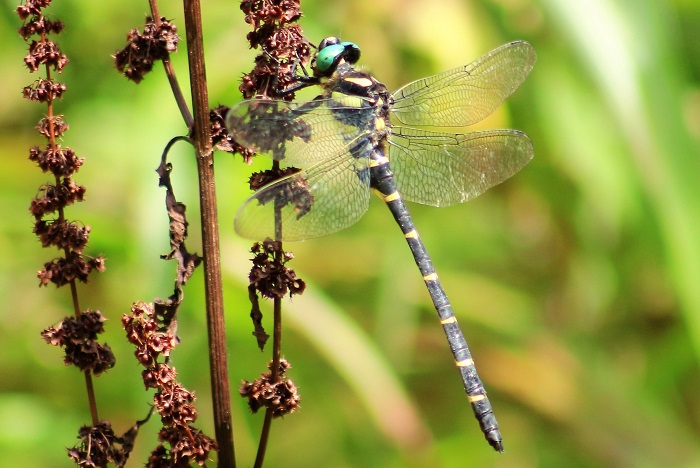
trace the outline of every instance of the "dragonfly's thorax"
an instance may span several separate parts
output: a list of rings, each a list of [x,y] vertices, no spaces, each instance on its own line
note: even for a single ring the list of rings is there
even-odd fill
[[[372,145],[382,150],[390,133],[391,127],[389,116],[393,100],[392,96],[385,85],[367,73],[358,70],[346,63],[341,63],[337,68],[325,86],[324,97],[332,99],[342,107],[352,107],[366,110],[367,114],[361,112],[365,131],[371,134],[370,138]]]

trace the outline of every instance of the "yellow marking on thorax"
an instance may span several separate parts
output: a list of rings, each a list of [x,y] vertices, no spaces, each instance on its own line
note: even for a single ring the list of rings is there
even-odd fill
[[[458,323],[455,317],[453,316],[448,318],[440,321],[442,325]]]
[[[384,156],[378,156],[376,159],[374,158],[370,160],[369,165],[371,167],[378,167],[385,164],[389,163],[389,159]]]
[[[369,78],[363,77],[350,77],[344,79],[345,81],[367,88],[369,88],[374,83]]]
[[[466,359],[464,360],[455,362],[458,367],[468,367],[473,365],[474,363],[473,359]]]
[[[348,95],[336,91],[332,92],[330,97],[335,101],[346,107],[361,107],[364,101],[361,97],[349,95]]]
[[[414,229],[408,232],[409,233],[404,234],[404,237],[407,239],[416,239],[419,237],[418,232]]]
[[[385,130],[386,128],[386,124],[383,118],[376,118],[375,121],[375,130],[379,132],[381,132]]]
[[[468,396],[468,399],[471,404],[472,403],[478,402],[483,400],[486,398],[484,394],[478,394],[480,395]]]
[[[434,272],[430,274],[423,277],[424,281],[435,281],[439,278],[438,277],[437,273]]]

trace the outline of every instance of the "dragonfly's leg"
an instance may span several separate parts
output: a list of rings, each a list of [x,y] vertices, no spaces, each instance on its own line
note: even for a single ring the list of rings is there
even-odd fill
[[[317,77],[309,75],[309,74],[302,62],[301,58],[297,55],[292,67],[291,74],[296,78],[297,83],[283,90],[279,90],[279,94],[283,96],[307,87],[320,84],[320,79]],[[297,68],[300,67],[303,74],[303,76],[297,74]]]
[[[311,77],[304,66],[301,59],[297,53],[296,59],[292,67],[292,74],[295,75],[297,74],[297,67],[301,67],[304,78],[307,79]],[[301,78],[303,77],[298,77]]]
[[[324,102],[322,101],[323,97],[322,96],[319,96],[292,110],[296,114],[304,114],[318,108]],[[311,85],[306,85],[309,86]]]
[[[321,82],[318,78],[311,76],[297,76],[296,79],[297,83],[293,85],[282,90],[278,90],[278,94],[282,96],[298,91],[307,87],[319,84]]]
[[[271,60],[277,64],[274,80],[274,87],[277,95],[282,97],[299,90],[320,83],[320,79],[309,75],[298,54],[292,66],[291,74],[294,76],[295,84],[284,89],[278,89],[279,85],[279,70],[281,63],[279,59],[270,54],[267,50],[263,50],[263,53]],[[304,75],[297,75],[297,69],[300,66]]]

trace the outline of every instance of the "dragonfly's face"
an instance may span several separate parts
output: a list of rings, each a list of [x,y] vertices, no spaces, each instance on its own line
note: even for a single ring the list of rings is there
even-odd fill
[[[316,76],[321,76],[325,77],[331,75],[342,61],[352,64],[356,63],[360,57],[360,51],[359,46],[351,42],[340,42],[340,39],[336,37],[329,37],[322,40],[318,47],[318,51],[315,57],[313,66]]]

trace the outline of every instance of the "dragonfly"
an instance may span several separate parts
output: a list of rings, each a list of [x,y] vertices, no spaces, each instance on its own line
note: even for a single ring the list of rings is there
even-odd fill
[[[270,155],[283,176],[261,185],[238,210],[234,223],[235,231],[243,237],[256,240],[300,241],[334,233],[355,224],[368,209],[371,193],[377,193],[388,207],[408,244],[438,315],[474,414],[487,441],[495,450],[503,452],[503,441],[496,418],[463,333],[424,244],[415,226],[404,200],[438,207],[455,205],[472,199],[515,174],[533,158],[533,145],[524,132],[507,129],[476,131],[465,133],[443,132],[421,127],[466,127],[483,120],[521,85],[537,61],[534,48],[526,41],[514,41],[501,46],[469,64],[412,82],[392,93],[373,76],[354,67],[360,57],[360,47],[330,36],[320,43],[312,65],[313,75],[304,74],[294,89],[318,84],[322,91],[315,99],[304,102],[263,99],[247,100],[233,106],[227,114],[226,125],[231,136],[239,143]]]

